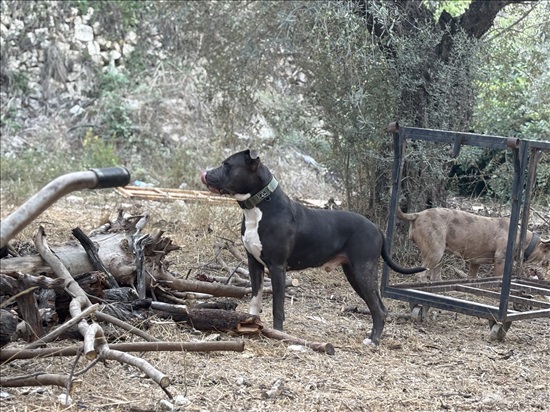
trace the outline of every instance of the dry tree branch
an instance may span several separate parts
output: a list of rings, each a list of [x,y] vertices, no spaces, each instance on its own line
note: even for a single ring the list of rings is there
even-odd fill
[[[119,287],[118,283],[114,277],[110,272],[102,261],[98,253],[97,247],[91,239],[78,227],[72,230],[73,236],[78,240],[86,252],[90,260],[94,266],[96,270],[103,272],[106,276],[107,282],[110,288],[117,288]]]
[[[23,296],[33,292],[39,289],[39,287],[37,286],[33,286],[16,294],[11,296],[11,297],[4,301],[0,304],[0,309],[8,306],[14,302],[19,298]]]
[[[84,338],[84,351],[85,357],[89,360],[95,359],[98,355],[103,359],[115,359],[136,366],[163,388],[165,388],[170,382],[169,378],[159,371],[148,362],[132,355],[124,354],[121,355],[118,351],[110,349],[103,332],[102,328],[96,323],[88,324],[83,318],[78,324],[78,329]],[[74,297],[71,302],[69,308],[72,317],[78,316],[86,307],[91,306],[91,303],[83,290],[72,277],[67,269],[49,248],[45,239],[44,227],[40,226],[35,239],[35,245],[38,252],[51,268],[56,276],[64,280],[65,287]]]
[[[242,352],[244,349],[244,341],[213,341],[191,342],[172,342],[160,341],[158,342],[139,342],[112,344],[110,348],[117,351],[132,352],[171,351],[191,352],[228,351]],[[41,357],[52,357],[56,356],[65,357],[76,356],[82,347],[74,346],[70,347],[52,347],[36,349],[4,349],[0,350],[0,361],[2,364],[21,359],[31,359]]]
[[[69,391],[73,391],[75,386],[81,382],[78,380],[71,380],[68,375],[51,374],[41,373],[33,376],[19,377],[0,377],[0,386],[5,387],[37,386],[58,386],[64,388],[69,388]]]
[[[43,336],[38,338],[37,340],[26,346],[26,349],[34,349],[39,347],[55,339],[65,331],[69,329],[74,325],[78,323],[89,315],[95,312],[99,308],[99,304],[94,304],[85,309],[81,313],[67,321],[59,327],[55,329],[49,333]]]
[[[334,346],[330,343],[321,343],[308,341],[304,339],[294,336],[288,334],[281,331],[269,328],[262,328],[261,331],[262,334],[270,338],[301,345],[308,347],[318,352],[326,353],[330,355],[334,355],[335,351]]]
[[[110,323],[123,329],[142,338],[147,341],[152,342],[158,341],[158,339],[137,328],[126,322],[111,315],[101,312],[96,312],[96,318],[101,321]]]

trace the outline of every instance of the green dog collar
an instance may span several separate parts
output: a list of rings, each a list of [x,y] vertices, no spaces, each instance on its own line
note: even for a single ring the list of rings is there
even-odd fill
[[[246,200],[238,202],[242,209],[252,209],[260,203],[267,198],[275,191],[278,186],[278,181],[273,177],[269,184],[253,196]]]

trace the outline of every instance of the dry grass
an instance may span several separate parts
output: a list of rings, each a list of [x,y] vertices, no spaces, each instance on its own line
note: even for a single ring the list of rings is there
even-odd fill
[[[448,312],[430,311],[430,319],[420,325],[394,316],[389,319],[379,347],[365,347],[361,343],[371,326],[370,316],[341,312],[343,305],[364,305],[351,289],[340,271],[328,273],[321,270],[309,270],[292,274],[301,282],[292,298],[287,300],[285,329],[289,333],[314,341],[332,342],[337,354],[331,356],[307,350],[296,350],[287,344],[259,336],[238,336],[220,333],[219,340],[245,340],[245,350],[241,353],[146,353],[142,356],[171,378],[170,393],[185,396],[189,403],[179,409],[192,411],[550,411],[550,331],[548,318],[516,322],[512,325],[505,342],[489,342],[488,324],[486,320]],[[172,269],[185,277],[191,269],[191,277],[201,265],[214,257],[213,244],[221,238],[238,242],[240,212],[237,207],[222,209],[189,204],[128,201],[108,190],[65,198],[47,211],[18,237],[23,241],[31,241],[39,223],[45,226],[50,244],[68,241],[72,227],[79,226],[85,231],[97,226],[106,213],[113,216],[119,206],[131,213],[149,212],[152,218],[148,229],[161,228],[183,249],[168,256]],[[11,396],[1,399],[1,411],[104,411],[161,410],[160,401],[167,398],[158,386],[130,367],[110,362],[105,365],[99,364],[82,376],[82,386],[74,393],[74,405],[65,409],[56,400],[63,391],[57,388],[4,389]],[[73,358],[53,358],[45,360],[16,361],[2,367],[2,375],[26,374],[37,371],[66,373],[72,369]],[[213,334],[199,333],[167,321],[155,320],[149,333],[163,340],[199,340],[211,338]],[[393,313],[408,313],[408,303],[387,299],[386,304]],[[266,394],[277,380],[283,381],[282,392],[271,399]],[[271,325],[270,297],[266,295],[263,322]],[[239,303],[239,310],[248,310],[248,298]],[[87,362],[80,358],[76,370],[84,368]],[[2,215],[8,215],[10,207],[3,204]],[[121,339],[136,339],[121,332]]]

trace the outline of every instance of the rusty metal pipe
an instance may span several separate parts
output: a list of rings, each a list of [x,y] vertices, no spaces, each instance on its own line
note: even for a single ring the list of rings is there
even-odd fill
[[[506,146],[509,148],[514,149],[519,149],[520,139],[514,138],[508,138],[506,142]]]
[[[15,211],[0,222],[0,247],[4,247],[8,242],[36,218],[45,210],[62,197],[71,192],[83,189],[93,189],[123,186],[127,185],[130,181],[130,174],[127,169],[120,167],[110,167],[112,168],[94,169],[87,171],[76,172],[63,175],[55,179],[30,198]]]

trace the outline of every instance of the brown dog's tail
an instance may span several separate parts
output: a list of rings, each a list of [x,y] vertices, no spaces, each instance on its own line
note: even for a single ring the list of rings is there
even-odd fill
[[[399,273],[406,274],[413,274],[421,272],[426,270],[426,268],[422,267],[409,268],[405,268],[399,265],[393,261],[390,254],[387,246],[387,242],[384,235],[382,233],[383,243],[381,253],[383,259],[391,269]]]
[[[414,221],[417,219],[418,215],[417,213],[404,213],[398,205],[396,216],[401,220],[406,221]]]

